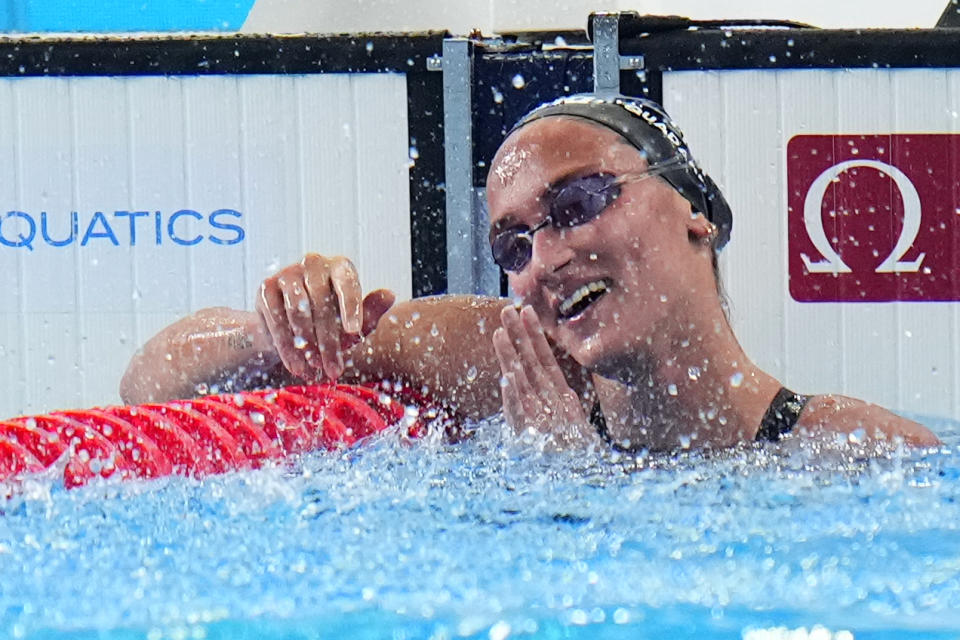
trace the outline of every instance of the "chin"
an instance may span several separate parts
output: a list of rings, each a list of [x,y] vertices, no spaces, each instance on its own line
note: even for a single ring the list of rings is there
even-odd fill
[[[592,372],[598,373],[607,368],[607,363],[617,359],[615,354],[608,353],[609,349],[605,348],[605,343],[597,336],[593,336],[583,341],[577,340],[575,344],[570,345],[568,352],[578,363]]]
[[[610,339],[605,340],[600,336],[596,335],[581,343],[570,351],[571,356],[592,373],[596,374],[609,379],[624,381],[631,379],[638,366],[640,361],[644,359],[644,354],[629,345],[622,344],[622,340]]]

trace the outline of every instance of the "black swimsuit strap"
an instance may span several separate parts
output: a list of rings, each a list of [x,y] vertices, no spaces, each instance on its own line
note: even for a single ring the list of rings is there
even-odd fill
[[[754,440],[776,442],[783,435],[791,431],[797,422],[801,413],[811,397],[796,393],[782,386],[766,411]],[[614,442],[609,434],[605,418],[600,404],[597,400],[591,409],[589,420],[603,440],[616,450],[621,451],[629,450]]]
[[[619,446],[613,441],[608,432],[606,420],[598,399],[593,405],[590,412],[589,421],[596,430],[599,436],[609,445],[616,450],[619,450]]]
[[[772,401],[761,421],[755,440],[775,442],[779,440],[781,436],[791,431],[797,422],[802,411],[811,398],[808,396],[798,394],[782,386]]]

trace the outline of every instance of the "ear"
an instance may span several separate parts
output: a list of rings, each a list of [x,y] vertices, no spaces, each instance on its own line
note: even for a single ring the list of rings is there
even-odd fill
[[[691,209],[690,215],[687,224],[688,236],[691,242],[707,245],[711,245],[716,237],[718,231],[717,227],[702,214]]]

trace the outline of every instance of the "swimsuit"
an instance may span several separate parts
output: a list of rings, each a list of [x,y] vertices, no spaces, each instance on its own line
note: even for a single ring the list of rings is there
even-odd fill
[[[796,424],[802,411],[812,397],[798,394],[782,386],[770,404],[762,419],[755,438],[756,441],[777,442],[781,436],[790,432]],[[616,450],[621,451],[630,451],[622,446],[613,441],[607,429],[607,424],[598,400],[592,407],[589,420],[603,440]]]
[[[802,411],[812,397],[798,394],[782,386],[765,412],[755,439],[757,441],[764,441],[775,442],[779,440],[780,436],[790,432],[797,422]]]

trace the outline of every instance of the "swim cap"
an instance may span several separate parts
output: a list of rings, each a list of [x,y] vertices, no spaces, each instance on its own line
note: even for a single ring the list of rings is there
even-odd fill
[[[717,186],[695,161],[678,127],[659,104],[648,99],[624,96],[599,97],[593,94],[579,94],[561,98],[537,107],[515,124],[510,133],[536,120],[551,116],[567,115],[585,118],[614,130],[644,154],[651,166],[679,159],[684,163],[661,174],[697,211],[705,215],[719,229],[715,247],[720,250],[729,240],[732,226],[732,214],[728,204]]]

